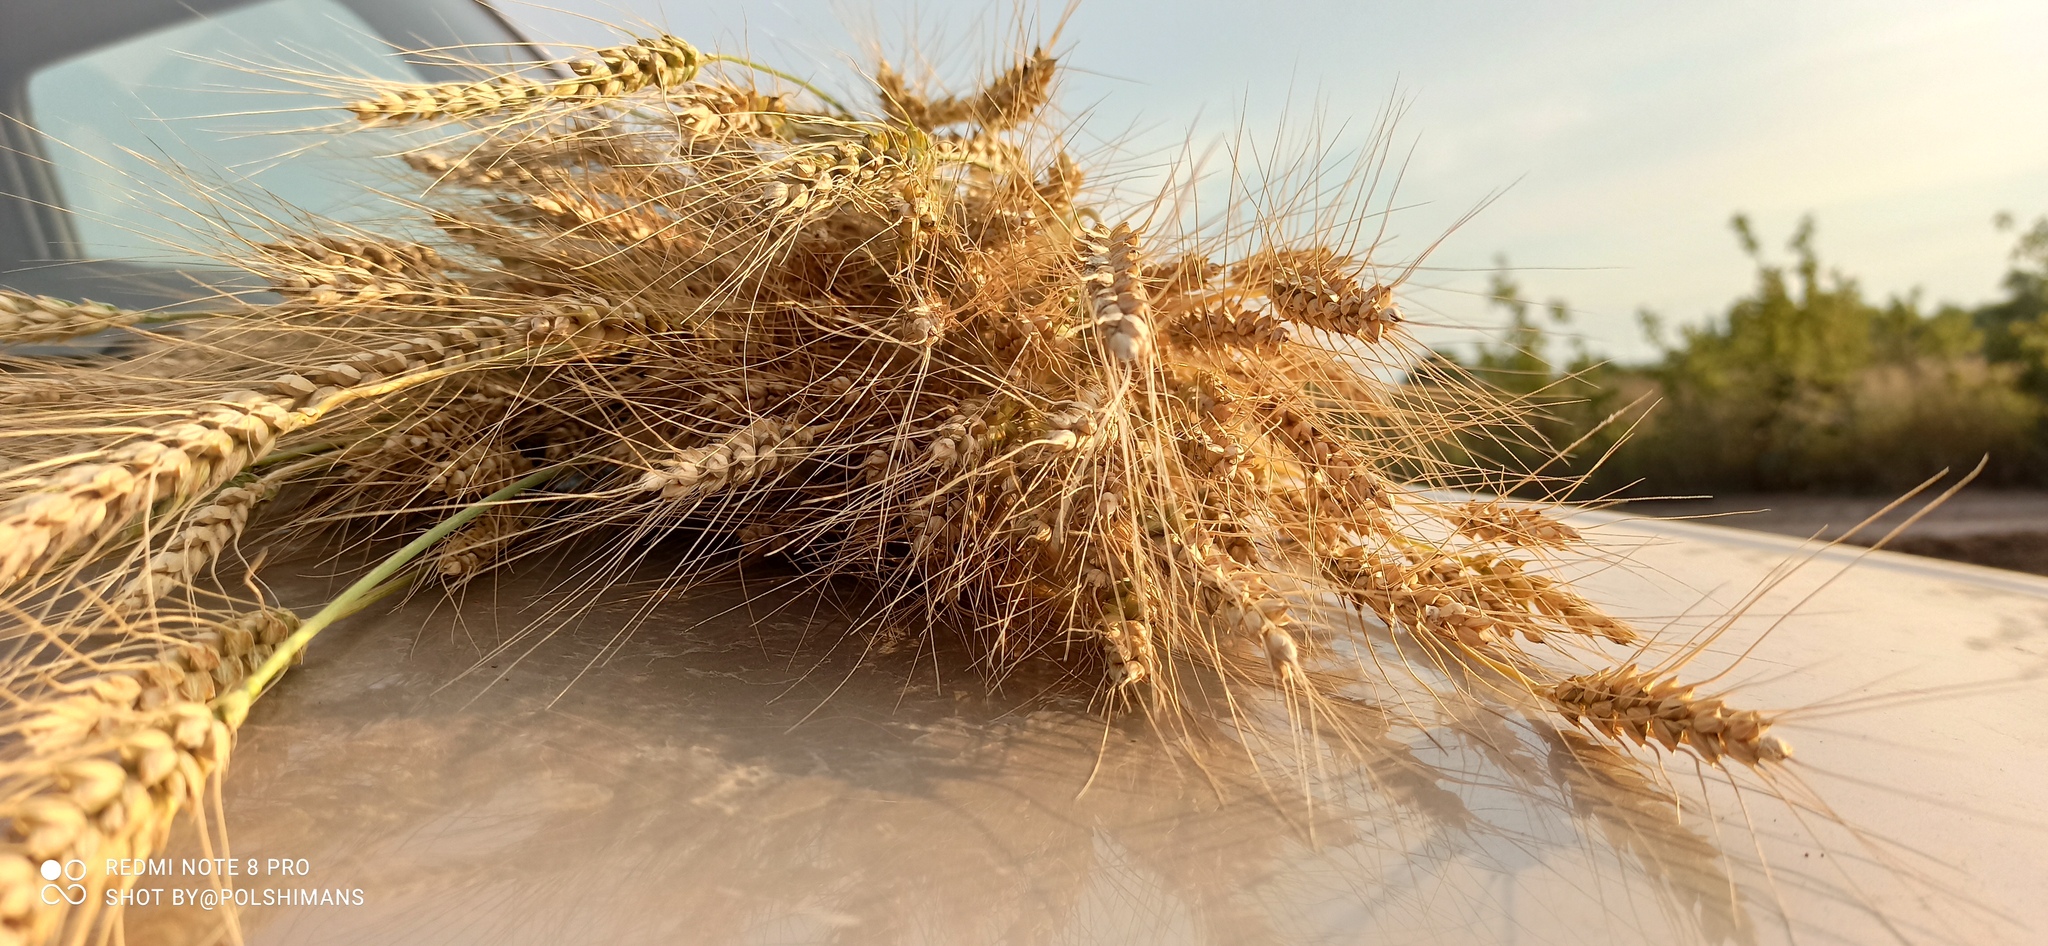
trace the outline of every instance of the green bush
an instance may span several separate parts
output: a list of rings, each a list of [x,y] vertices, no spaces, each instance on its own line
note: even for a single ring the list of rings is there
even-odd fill
[[[1584,477],[1579,493],[1653,495],[1766,491],[1895,491],[1943,469],[1966,470],[1988,455],[1985,482],[2048,487],[2048,218],[2020,237],[2004,300],[1972,310],[1949,306],[1925,314],[1916,295],[1873,305],[1850,277],[1822,270],[1808,218],[1790,240],[1791,266],[1767,261],[1746,218],[1735,217],[1735,232],[1757,265],[1757,287],[1712,324],[1683,330],[1676,343],[1664,341],[1651,316],[1644,323],[1664,352],[1654,365],[1630,367],[1599,364],[1582,350],[1562,368],[1548,362],[1546,333],[1506,276],[1495,276],[1494,297],[1512,316],[1505,344],[1484,349],[1461,367],[1535,410],[1534,436],[1515,441],[1496,431],[1473,431],[1465,448],[1551,475],[1522,491],[1552,493],[1560,483]],[[1645,392],[1658,403],[1628,409]],[[1558,322],[1566,308],[1553,304]]]

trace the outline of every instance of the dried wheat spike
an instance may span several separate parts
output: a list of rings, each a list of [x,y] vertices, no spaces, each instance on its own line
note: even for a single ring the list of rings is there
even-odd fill
[[[885,62],[878,65],[876,79],[885,112],[901,122],[928,130],[972,122],[988,133],[1011,129],[1030,119],[1047,104],[1057,59],[1038,49],[972,96],[928,99],[910,90],[903,77]]]
[[[490,188],[507,183],[528,184],[536,180],[531,171],[515,162],[483,160],[476,156],[443,154],[436,152],[416,152],[402,155],[403,160],[415,170],[433,177],[441,183],[480,188]]]
[[[1266,314],[1247,309],[1233,315],[1222,309],[1206,309],[1176,320],[1173,325],[1173,338],[1191,346],[1224,346],[1241,348],[1263,355],[1276,355],[1289,339],[1289,330],[1283,322]]]
[[[118,530],[160,500],[182,500],[212,489],[270,451],[278,436],[300,423],[287,399],[244,391],[228,395],[195,418],[158,428],[145,436],[108,452],[104,461],[71,465],[50,476],[40,488],[0,506],[0,589],[11,585],[73,550]]]
[[[1384,332],[1401,321],[1398,309],[1393,305],[1391,288],[1382,284],[1364,288],[1351,278],[1330,273],[1320,268],[1300,269],[1288,267],[1280,270],[1271,283],[1269,294],[1281,316],[1312,327],[1354,336],[1369,342],[1379,342]]]
[[[0,345],[64,339],[133,324],[147,317],[146,313],[88,301],[70,302],[45,296],[34,296],[0,289]]]
[[[422,150],[400,155],[415,171],[435,176],[443,182],[484,189],[517,189],[546,179],[560,181],[576,168],[607,167],[638,162],[625,142],[632,136],[625,132],[603,126],[536,131],[505,140],[485,141],[457,151]],[[675,100],[696,100],[697,91],[680,95]],[[763,98],[764,103],[778,100]]]
[[[1046,432],[1042,441],[1055,452],[1070,452],[1086,446],[1097,436],[1103,396],[1097,391],[1082,391],[1073,399],[1055,404],[1041,419]]]
[[[529,336],[540,329],[547,338],[559,334],[557,321],[563,308],[578,308],[572,304],[549,301],[536,306],[540,314],[512,320],[491,316],[478,317],[457,325],[392,341],[382,349],[357,353],[343,360],[305,369],[273,380],[270,388],[299,405],[318,403],[360,387],[366,389],[402,376],[461,365],[502,355],[527,343]],[[602,312],[577,325],[606,325]],[[596,333],[608,337],[619,333],[615,326]]]
[[[77,397],[76,383],[71,377],[46,375],[34,378],[23,376],[11,379],[10,389],[0,394],[0,406],[17,407],[57,404]],[[131,392],[109,391],[115,395]],[[149,393],[144,390],[132,393]]]
[[[1233,550],[1249,558],[1255,555],[1247,541],[1222,546],[1198,529],[1193,529],[1171,543],[1176,559],[1192,573],[1205,601],[1204,611],[1220,633],[1240,632],[1263,646],[1276,679],[1284,683],[1302,679],[1298,644],[1288,629],[1293,622],[1291,609],[1285,597],[1272,590],[1266,580],[1229,552]]]
[[[665,35],[635,40],[635,44],[598,50],[593,58],[575,60],[568,64],[575,77],[555,82],[541,82],[514,75],[502,75],[480,82],[386,87],[374,98],[354,102],[345,106],[362,121],[403,121],[442,118],[465,118],[555,103],[580,103],[623,96],[650,88],[668,90],[680,88],[695,78],[704,59],[696,49],[680,39]]]
[[[1479,540],[1528,547],[1565,547],[1583,540],[1577,530],[1538,511],[1504,504],[1499,500],[1466,502],[1457,507],[1446,517],[1457,532]]]
[[[1083,284],[1088,289],[1095,326],[1102,332],[1103,344],[1117,360],[1142,367],[1149,365],[1152,353],[1152,335],[1149,294],[1139,274],[1142,263],[1138,247],[1139,233],[1128,223],[1121,223],[1111,230],[1097,229],[1085,232],[1079,242],[1085,273]]]
[[[261,244],[258,248],[280,258],[299,257],[311,262],[353,266],[386,275],[424,275],[438,272],[446,267],[436,250],[424,245],[400,241],[327,235],[293,237],[282,241]]]
[[[449,329],[398,340],[382,350],[361,353],[344,361],[285,375],[270,382],[274,395],[242,390],[221,396],[189,419],[164,425],[90,460],[59,467],[45,476],[37,488],[0,505],[0,589],[4,589],[58,562],[65,554],[106,538],[161,501],[180,503],[218,487],[270,452],[279,436],[310,423],[353,398],[381,390],[383,382],[489,356],[517,346],[536,320],[531,318],[518,323],[486,316]]]
[[[708,388],[695,403],[694,409],[708,417],[734,422],[758,416],[798,390],[797,386],[789,383],[758,378],[742,381],[734,381],[715,384]]]
[[[1181,440],[1181,452],[1190,469],[1220,482],[1236,482],[1242,485],[1251,485],[1255,476],[1252,451],[1228,432],[1219,429],[1207,430],[1197,427],[1189,431]]]
[[[659,491],[664,500],[678,501],[745,484],[808,458],[814,430],[774,419],[762,419],[708,446],[680,450],[640,478],[637,488],[643,491]]]
[[[1200,292],[1225,271],[1223,267],[1200,253],[1184,253],[1167,261],[1146,266],[1143,272],[1144,280],[1162,296],[1183,295]]]
[[[418,482],[460,450],[478,440],[508,437],[508,419],[515,411],[515,399],[508,396],[471,392],[436,401],[431,410],[407,417],[391,428],[376,449],[344,457],[345,479],[354,485],[401,480],[409,485]]]
[[[215,494],[210,502],[194,511],[180,530],[172,536],[148,562],[143,573],[130,580],[111,600],[109,605],[116,614],[126,614],[146,606],[188,582],[211,563],[223,549],[242,534],[254,507],[274,496],[282,484],[282,480],[264,476],[246,485],[226,488]]]
[[[599,296],[566,296],[550,300],[539,307],[539,313],[526,319],[525,341],[531,347],[565,346],[586,353],[613,347],[624,341],[667,328],[664,323],[631,304],[614,304]]]
[[[904,123],[929,130],[965,122],[973,119],[965,100],[953,97],[935,100],[928,99],[911,90],[902,75],[885,61],[878,64],[875,80],[880,91],[884,113]]]
[[[798,216],[820,217],[843,201],[874,188],[899,168],[899,162],[884,150],[850,142],[837,142],[827,145],[798,151],[768,167],[767,179],[756,187],[751,196],[753,204],[768,217]]]
[[[1636,641],[1639,635],[1625,623],[1606,614],[1550,577],[1525,573],[1526,561],[1499,556],[1425,557],[1412,554],[1405,559],[1370,551],[1361,544],[1339,542],[1323,546],[1319,552],[1324,571],[1338,582],[1352,600],[1394,626],[1403,625],[1470,648],[1483,650],[1505,646],[1514,633],[1535,644],[1554,631],[1601,637],[1622,645]]]
[[[0,854],[0,942],[9,934],[26,943],[48,938],[57,928],[89,928],[99,906],[104,873],[88,872],[91,894],[79,908],[36,896],[44,882],[31,866],[43,860],[148,857],[165,843],[179,812],[202,805],[207,784],[227,766],[241,715],[215,712],[206,701],[237,685],[298,627],[298,617],[287,610],[258,609],[203,628],[145,661],[125,660],[110,670],[64,683],[21,726],[21,739],[40,748],[25,771],[10,772],[12,784],[30,789],[0,800],[0,815],[12,824],[14,849]]]
[[[1311,467],[1307,471],[1307,485],[1317,495],[1331,502],[1334,508],[1392,509],[1392,497],[1381,477],[1374,471],[1370,462],[1357,451],[1354,440],[1341,431],[1331,429],[1302,410],[1267,403],[1261,405],[1257,412],[1271,433]]]
[[[948,135],[936,138],[933,142],[934,154],[940,162],[970,165],[980,169],[1001,174],[1021,174],[1026,165],[1022,149],[1016,144],[991,134],[982,133],[966,137]]]
[[[1533,624],[1522,623],[1522,616],[1545,616],[1572,633],[1601,637],[1618,644],[1630,644],[1640,639],[1636,631],[1625,622],[1609,616],[1551,576],[1526,574],[1527,560],[1482,554],[1440,560],[1433,565],[1437,575],[1451,575],[1449,580],[1469,587],[1476,604],[1492,612],[1515,615],[1517,628],[1531,642],[1543,641],[1542,632]]]
[[[647,204],[611,206],[566,190],[534,194],[523,204],[509,202],[499,205],[497,212],[502,216],[523,222],[522,217],[530,217],[564,232],[601,236],[631,245],[657,240],[680,239],[679,220]],[[520,208],[531,208],[531,214],[522,213]]]
[[[1728,710],[1718,698],[1698,699],[1693,688],[1670,676],[1661,677],[1630,664],[1569,678],[1541,691],[1570,722],[1614,739],[1625,738],[1645,747],[1653,740],[1670,752],[1684,745],[1710,764],[1721,764],[1725,758],[1750,766],[1786,761],[1792,754],[1790,746],[1767,732],[1773,720],[1754,710]]]
[[[531,461],[514,446],[496,438],[484,438],[462,445],[453,456],[433,466],[424,485],[426,493],[457,497],[480,496],[494,491],[529,471],[532,466]]]
[[[973,99],[968,108],[973,120],[986,131],[1002,131],[1027,121],[1048,103],[1050,86],[1055,72],[1056,60],[1042,49],[1035,49],[1031,55],[996,78]]]
[[[1353,602],[1375,613],[1391,627],[1404,627],[1417,634],[1427,633],[1434,639],[1477,651],[1491,652],[1503,644],[1504,622],[1520,617],[1522,612],[1490,609],[1431,568],[1414,566],[1393,558],[1368,552],[1363,546],[1350,545],[1340,550],[1324,552],[1325,570],[1338,579]],[[1530,637],[1541,640],[1540,629]]]
[[[433,248],[413,243],[317,235],[257,246],[274,271],[269,278],[273,288],[288,299],[326,308],[346,302],[389,302],[396,305],[425,305],[468,294],[467,286],[445,277],[446,263]]]
[[[449,587],[459,587],[481,575],[499,562],[506,547],[516,539],[523,527],[520,518],[493,510],[448,537],[433,559],[432,569]]]
[[[786,95],[764,95],[754,90],[722,85],[696,87],[673,97],[670,103],[680,130],[688,140],[716,142],[729,137],[771,139],[782,136],[785,119],[790,111],[790,101]]]
[[[1086,177],[1085,173],[1068,153],[1062,151],[1053,162],[1041,172],[1040,180],[1034,187],[1036,194],[1046,207],[1057,213],[1063,213],[1072,208]]]
[[[1106,617],[1097,629],[1096,637],[1103,651],[1108,668],[1108,678],[1112,687],[1121,689],[1134,686],[1154,677],[1158,658],[1153,643],[1150,627],[1144,622]]]

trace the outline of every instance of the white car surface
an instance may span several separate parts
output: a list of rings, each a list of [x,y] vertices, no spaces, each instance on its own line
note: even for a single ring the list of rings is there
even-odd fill
[[[1584,515],[1611,561],[1578,568],[1593,596],[1674,641],[1712,623],[1778,569],[1811,557],[1686,669],[1707,678],[1756,644],[1724,679],[1740,704],[1794,710],[1780,726],[1798,756],[1768,781],[1744,771],[1734,790],[1684,757],[1632,752],[1647,765],[1581,765],[1549,724],[1466,701],[1415,702],[1414,681],[1361,687],[1356,695],[1387,705],[1385,735],[1350,762],[1325,759],[1305,778],[1218,741],[1196,766],[1129,715],[1107,725],[1075,687],[1025,670],[991,691],[958,650],[845,638],[823,597],[732,587],[647,600],[637,585],[541,624],[547,575],[475,589],[458,608],[427,595],[391,613],[338,628],[250,717],[228,779],[225,804],[234,856],[295,862],[306,874],[237,879],[237,886],[339,888],[351,903],[243,910],[250,943],[722,943],[2036,943],[2048,936],[2043,798],[2048,798],[2048,691],[2037,676],[2048,658],[2048,579],[1895,555],[1813,547],[1731,528]],[[203,932],[208,920],[157,907],[133,914],[170,937]]]

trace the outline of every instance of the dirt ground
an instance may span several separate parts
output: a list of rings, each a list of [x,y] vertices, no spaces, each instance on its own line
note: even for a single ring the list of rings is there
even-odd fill
[[[2048,576],[2048,492],[2029,491],[1965,490],[1928,514],[1885,545],[1890,550]],[[1661,518],[1681,518],[1712,524],[1802,537],[1837,538],[1888,503],[1889,499],[1791,494],[1762,494],[1631,502],[1616,510]],[[1919,506],[1909,503],[1848,538],[1851,543],[1871,545],[1909,517]]]

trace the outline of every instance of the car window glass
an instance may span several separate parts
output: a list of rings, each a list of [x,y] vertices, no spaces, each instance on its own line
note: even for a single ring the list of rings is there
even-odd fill
[[[318,76],[335,75],[418,81],[417,73],[355,14],[332,0],[268,0],[133,37],[48,66],[32,75],[28,84],[29,118],[41,132],[84,259],[127,258],[174,265],[204,263],[204,256],[179,247],[204,246],[292,207],[321,216],[360,223],[390,213],[387,203],[369,198],[353,156],[398,149],[394,137],[384,133],[350,134],[336,143],[310,129],[344,118],[333,95],[320,91]]]

